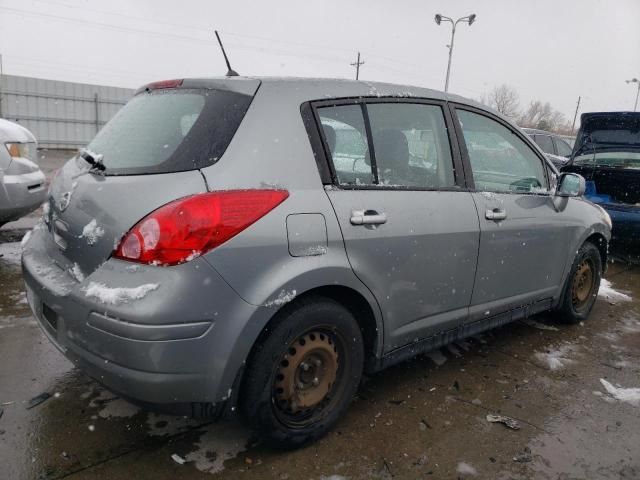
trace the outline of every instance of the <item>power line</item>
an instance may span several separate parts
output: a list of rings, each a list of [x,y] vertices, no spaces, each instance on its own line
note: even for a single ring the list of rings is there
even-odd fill
[[[76,23],[85,25],[90,24],[104,28],[132,33],[138,33],[158,36],[163,38],[167,36],[187,41],[193,41],[207,46],[211,45],[211,41],[207,39],[172,33],[160,32],[132,27],[75,18],[64,16],[0,6],[0,8],[15,14],[22,14],[55,19],[60,21]],[[210,35],[210,28],[159,21],[141,17],[71,5],[51,0],[33,0],[40,3],[63,6],[72,9],[116,16],[133,20],[143,21],[160,25],[202,31],[205,35]],[[304,48],[320,49],[324,51],[329,50],[344,52],[351,52],[351,49],[344,47],[297,42],[247,34],[236,33],[220,30],[223,35],[234,37],[259,40]],[[394,63],[415,68],[414,64],[375,53],[375,57]],[[245,48],[252,48],[258,50],[259,47],[252,47],[244,45]],[[269,51],[262,47],[259,51]]]
[[[162,32],[89,20],[84,20],[65,16],[1,6],[0,9],[18,15],[27,15],[70,23],[80,24],[84,26],[93,25],[102,28],[129,33],[136,33],[155,36],[166,39],[167,37],[211,47],[213,45],[212,40],[173,33]],[[336,64],[342,64],[347,56],[337,55],[333,56],[302,53],[280,48],[266,48],[235,41],[227,45],[235,48],[260,52],[268,54],[277,54],[307,60],[311,59]],[[351,52],[350,49],[323,45],[299,43],[259,36],[234,33],[223,31],[224,34],[232,37],[252,39],[277,43],[305,48]],[[387,65],[378,65],[370,64],[373,69],[386,70],[421,79],[424,79],[414,64],[383,56],[375,53],[374,58],[379,58],[394,63],[411,67],[411,70],[395,68]],[[151,20],[139,17],[113,13],[112,15],[159,24],[181,28],[189,28],[193,30],[201,30],[210,34],[210,30],[194,26],[189,26]],[[73,6],[51,0],[34,0],[41,3],[64,6],[69,8],[107,14],[108,12],[83,7]],[[353,64],[356,68],[356,74],[359,78],[359,65]],[[359,62],[361,66],[365,62]]]

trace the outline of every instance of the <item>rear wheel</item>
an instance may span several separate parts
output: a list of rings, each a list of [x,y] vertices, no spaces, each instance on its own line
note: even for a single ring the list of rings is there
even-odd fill
[[[565,285],[562,301],[558,308],[558,312],[561,320],[570,323],[577,323],[586,319],[595,303],[602,275],[602,264],[600,252],[596,246],[589,242],[585,242],[578,251]]]
[[[353,316],[346,308],[330,299],[317,297],[304,300],[283,310],[275,321],[275,326],[262,337],[250,359],[240,398],[242,412],[249,422],[268,443],[279,448],[296,448],[316,440],[326,433],[346,410],[357,390],[361,378],[364,356],[363,340],[360,330]]]

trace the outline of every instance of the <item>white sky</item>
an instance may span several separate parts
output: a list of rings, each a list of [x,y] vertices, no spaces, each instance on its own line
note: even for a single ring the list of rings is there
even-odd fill
[[[474,98],[504,82],[519,90],[522,107],[535,98],[549,102],[571,119],[578,95],[583,95],[581,111],[632,110],[636,90],[624,80],[640,76],[640,0],[326,0],[231,1],[177,0],[0,0],[0,53],[4,58],[4,73],[134,88],[155,79],[224,75],[226,68],[212,33],[214,26],[220,30],[235,71],[248,75],[353,77],[356,52],[361,50],[364,62],[360,78],[443,89],[450,29],[450,24],[436,25],[432,18],[436,12],[455,18],[476,12],[478,19],[472,27],[460,23],[456,36],[450,91]]]

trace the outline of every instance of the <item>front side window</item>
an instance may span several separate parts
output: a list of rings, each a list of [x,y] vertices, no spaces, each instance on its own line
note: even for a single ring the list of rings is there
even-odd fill
[[[512,131],[498,122],[480,114],[458,109],[457,114],[462,130],[468,153],[476,189],[496,192],[519,193],[540,193],[548,189],[543,163],[533,150]]]
[[[430,189],[453,187],[455,183],[451,151],[441,106],[403,103],[372,103],[365,106],[371,129],[371,142],[368,141],[364,120],[363,105],[351,105],[323,107],[318,109],[325,139],[339,184],[349,186],[360,185]],[[373,144],[373,155],[368,149],[369,144]],[[374,162],[377,169],[373,169]]]

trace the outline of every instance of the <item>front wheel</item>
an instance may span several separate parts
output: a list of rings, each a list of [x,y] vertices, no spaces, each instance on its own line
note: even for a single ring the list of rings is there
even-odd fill
[[[600,252],[594,244],[587,242],[582,245],[577,254],[566,282],[562,299],[558,309],[560,319],[568,323],[577,323],[586,319],[595,303],[602,275],[602,262]]]
[[[361,377],[364,359],[364,351],[362,335],[355,319],[348,309],[330,299],[317,297],[302,300],[296,304],[285,307],[259,341],[250,359],[240,398],[240,407],[246,419],[270,445],[281,448],[297,448],[318,439],[328,431],[346,410],[357,390]]]

